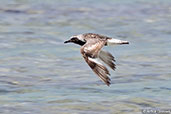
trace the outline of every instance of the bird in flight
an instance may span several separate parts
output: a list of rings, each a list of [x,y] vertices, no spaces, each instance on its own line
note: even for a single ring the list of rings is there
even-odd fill
[[[83,57],[87,63],[94,72],[94,73],[98,75],[104,83],[108,86],[111,84],[109,76],[110,74],[108,70],[104,65],[103,63],[104,63],[110,67],[111,69],[115,70],[116,66],[114,63],[115,61],[114,57],[109,52],[105,51],[102,50],[103,46],[115,45],[128,44],[130,43],[128,41],[124,41],[117,39],[111,38],[113,37],[108,37],[106,36],[93,33],[84,33],[86,34],[81,34],[72,36],[70,39],[70,40],[63,42],[66,43],[74,43],[80,45],[81,47],[80,51]]]

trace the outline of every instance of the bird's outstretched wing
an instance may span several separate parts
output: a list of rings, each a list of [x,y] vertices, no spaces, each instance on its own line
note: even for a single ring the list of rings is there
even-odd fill
[[[90,67],[109,87],[110,83],[110,78],[108,76],[110,75],[108,70],[103,64],[98,61],[98,56],[101,49],[105,44],[107,42],[105,42],[101,40],[97,41],[93,41],[92,43],[92,40],[90,44],[90,42],[88,42],[84,45],[82,47],[80,51],[81,51],[81,53],[83,56],[85,60]],[[104,62],[106,60],[105,58]],[[105,63],[108,64],[108,63],[109,62]]]
[[[108,53],[110,52],[104,51],[101,50],[99,53],[99,55],[98,55],[100,59],[112,69],[115,70],[116,69],[115,65],[116,66],[114,63],[115,61],[114,56],[113,58],[112,54]]]

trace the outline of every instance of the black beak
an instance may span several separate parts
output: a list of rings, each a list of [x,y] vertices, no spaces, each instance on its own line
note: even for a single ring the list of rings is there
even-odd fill
[[[65,43],[68,43],[72,41],[69,40],[67,41],[63,42]]]

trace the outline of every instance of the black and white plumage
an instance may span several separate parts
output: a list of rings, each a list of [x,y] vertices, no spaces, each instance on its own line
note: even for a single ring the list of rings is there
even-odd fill
[[[116,68],[114,63],[115,61],[114,57],[108,52],[101,50],[103,47],[104,46],[114,45],[121,44],[129,44],[129,42],[128,41],[124,41],[120,40],[105,36],[97,34],[91,33],[87,33],[83,34],[72,36],[70,40],[63,42],[66,43],[72,42],[81,46],[81,48],[80,50],[83,57],[92,70],[109,86],[110,84],[110,80],[109,76],[110,74],[108,70],[104,65],[102,62],[102,61],[112,69],[115,70],[115,68]]]

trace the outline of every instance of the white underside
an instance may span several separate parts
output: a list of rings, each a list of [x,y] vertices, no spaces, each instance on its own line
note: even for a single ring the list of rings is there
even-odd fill
[[[88,57],[89,60],[97,64],[103,65],[98,58],[92,58]]]

